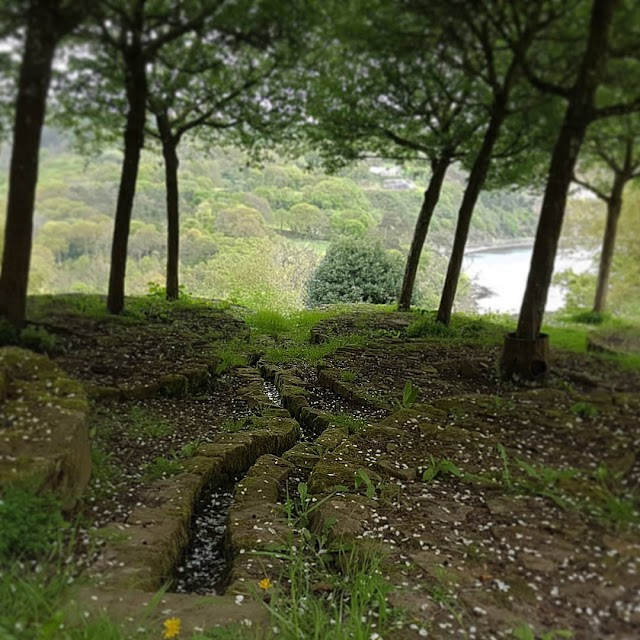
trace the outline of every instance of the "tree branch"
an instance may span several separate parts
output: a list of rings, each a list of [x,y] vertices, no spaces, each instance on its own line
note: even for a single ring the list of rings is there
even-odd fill
[[[610,196],[605,193],[589,183],[578,178],[574,173],[572,181],[590,191],[600,199],[607,203],[610,201]]]

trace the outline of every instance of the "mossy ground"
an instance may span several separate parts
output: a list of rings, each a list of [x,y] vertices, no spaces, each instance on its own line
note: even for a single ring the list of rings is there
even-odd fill
[[[324,505],[322,514],[339,518],[333,529],[358,544],[372,540],[385,556],[381,567],[391,588],[388,603],[405,611],[402,624],[389,638],[514,637],[513,630],[523,622],[538,630],[571,629],[577,638],[633,638],[640,625],[640,576],[637,516],[639,482],[640,376],[613,357],[556,350],[547,389],[519,388],[500,382],[495,366],[505,323],[458,319],[446,334],[432,335],[428,316],[420,338],[407,335],[407,328],[425,316],[374,312],[328,312],[329,322],[320,322],[322,314],[292,319],[244,313],[253,329],[251,338],[241,319],[203,302],[171,309],[153,300],[151,309],[135,300],[134,313],[119,319],[88,312],[93,302],[79,299],[40,301],[40,317],[63,347],[55,361],[87,386],[116,389],[130,383],[150,389],[149,396],[94,399],[91,422],[95,451],[93,484],[84,506],[90,528],[125,522],[134,508],[145,505],[145,470],[158,458],[188,465],[195,443],[202,444],[226,422],[245,418],[252,410],[236,393],[248,381],[234,372],[232,364],[259,360],[267,366],[292,367],[312,410],[335,416],[349,439],[304,459],[311,486],[322,492],[339,483],[350,490]],[[162,376],[177,376],[194,367],[215,363],[212,377],[167,396],[152,385]],[[402,406],[406,382],[420,388],[413,406]],[[269,575],[274,584],[287,591],[287,576]],[[564,327],[557,342],[577,342],[574,327],[569,341]]]

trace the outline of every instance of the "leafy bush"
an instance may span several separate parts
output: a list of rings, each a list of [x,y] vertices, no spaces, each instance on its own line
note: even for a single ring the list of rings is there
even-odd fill
[[[6,318],[0,316],[0,346],[13,345],[17,344],[19,340],[18,332],[16,330],[9,322]]]
[[[0,497],[0,559],[0,565],[7,566],[9,562],[18,559],[34,559],[45,555],[51,551],[65,523],[61,514],[59,502],[52,496],[48,494],[37,495],[27,487],[15,486],[6,487]]]
[[[45,330],[40,327],[26,327],[20,331],[20,338],[19,342],[21,346],[38,352],[50,354],[54,353],[56,349],[56,341],[55,337]]]
[[[610,317],[608,314],[599,312],[592,310],[578,310],[570,316],[569,319],[574,322],[581,324],[588,324],[597,325],[601,324]]]
[[[350,238],[340,240],[330,245],[324,258],[308,283],[307,294],[307,301],[310,306],[343,302],[366,302],[376,304],[388,304],[396,299],[400,288],[403,272],[401,257],[389,252],[385,252],[379,244],[373,244],[370,240]]]
[[[407,328],[406,335],[411,338],[447,338],[454,337],[456,333],[454,329],[436,321],[435,318],[429,315],[425,315],[413,323]]]

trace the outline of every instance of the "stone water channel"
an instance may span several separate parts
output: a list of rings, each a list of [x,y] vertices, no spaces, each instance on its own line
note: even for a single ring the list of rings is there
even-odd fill
[[[177,593],[207,595],[222,595],[229,581],[232,561],[228,538],[228,527],[229,511],[233,502],[234,492],[243,475],[237,475],[220,486],[206,488],[196,503],[191,521],[189,543],[182,560],[176,568],[172,584],[172,591]],[[282,408],[282,400],[275,383],[263,379],[264,393],[273,406]],[[302,431],[302,439],[310,438],[311,434]]]
[[[195,505],[190,528],[189,545],[174,573],[172,591],[177,593],[207,595],[222,595],[229,582],[233,559],[229,544],[228,528],[229,512],[233,502],[235,490],[243,475],[236,475],[221,486],[206,488]],[[313,391],[308,395],[309,406],[312,410],[323,414],[340,413],[347,413],[364,421],[375,417],[379,419],[381,412],[354,406],[330,389],[322,387],[317,380],[313,380]],[[321,434],[324,428],[321,422],[311,420],[299,419],[300,429],[300,442],[313,443]],[[276,384],[262,371],[262,391],[273,407],[283,408],[283,400]]]

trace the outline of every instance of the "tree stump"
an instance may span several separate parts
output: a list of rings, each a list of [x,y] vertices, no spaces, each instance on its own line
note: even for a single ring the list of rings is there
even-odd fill
[[[541,333],[534,339],[519,338],[514,331],[505,336],[500,365],[501,372],[503,379],[514,379],[529,382],[544,383],[549,367],[549,345],[548,334]]]

